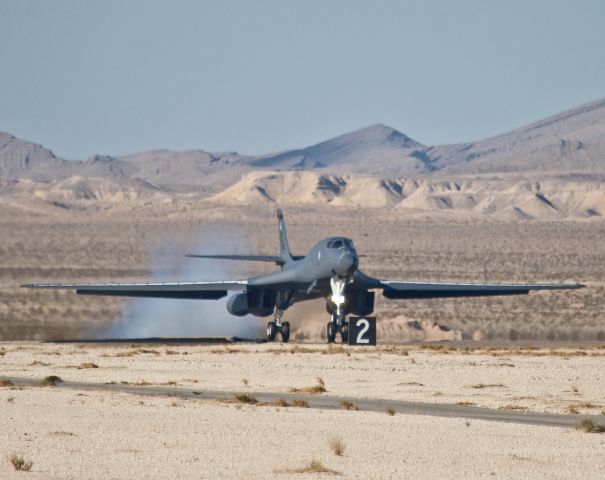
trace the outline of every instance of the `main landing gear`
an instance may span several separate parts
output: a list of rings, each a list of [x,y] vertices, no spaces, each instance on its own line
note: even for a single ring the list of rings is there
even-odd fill
[[[283,342],[286,343],[289,341],[290,333],[290,326],[289,322],[282,322],[283,310],[276,309],[275,314],[275,320],[267,323],[267,340],[270,342],[274,341],[279,331]]]

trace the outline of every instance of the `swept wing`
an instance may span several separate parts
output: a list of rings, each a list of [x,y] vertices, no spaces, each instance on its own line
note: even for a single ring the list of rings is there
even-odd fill
[[[185,299],[219,299],[226,296],[229,291],[247,291],[248,280],[237,280],[235,281],[207,281],[185,282],[141,283],[112,283],[90,284],[27,284],[22,287],[41,289],[62,289],[75,290],[77,294],[94,295],[162,298]]]
[[[422,282],[378,280],[378,288],[382,288],[384,297],[395,299],[416,299],[439,298],[471,297],[488,296],[515,295],[527,294],[531,291],[550,290],[577,289],[585,287],[580,284],[526,284],[456,283]]]

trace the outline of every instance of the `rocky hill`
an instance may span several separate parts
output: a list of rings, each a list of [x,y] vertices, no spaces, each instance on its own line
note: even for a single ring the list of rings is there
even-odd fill
[[[322,174],[315,172],[252,172],[238,182],[217,195],[211,196],[208,200],[216,203],[250,205],[272,203],[279,204],[383,208],[397,208],[412,214],[436,213],[471,218],[486,217],[503,220],[582,218],[599,217],[605,213],[605,184],[597,179],[593,181],[564,179],[530,180],[507,178],[463,178],[452,180],[429,177],[393,179],[355,174],[344,175]]]
[[[556,173],[583,172],[588,173],[605,172],[605,99],[601,99],[561,113],[505,134],[480,141],[465,144],[430,147],[424,151],[434,169],[449,173],[470,173],[474,174],[511,172]]]
[[[461,212],[498,218],[598,218],[605,214],[602,185],[605,177],[605,98],[581,106],[502,135],[475,142],[455,145],[425,146],[393,128],[378,124],[303,148],[254,157],[231,152],[212,153],[202,150],[183,151],[154,150],[126,156],[96,156],[83,160],[70,161],[59,158],[42,146],[0,132],[0,197],[31,198],[57,205],[83,201],[168,200],[182,196],[229,204],[277,203],[281,204],[392,207],[407,209],[411,212]]]
[[[69,167],[69,164],[64,160],[57,158],[53,152],[39,145],[19,139],[7,133],[0,132],[0,178],[11,179],[17,179],[27,177],[34,177],[38,176],[42,177],[54,170],[61,170]]]

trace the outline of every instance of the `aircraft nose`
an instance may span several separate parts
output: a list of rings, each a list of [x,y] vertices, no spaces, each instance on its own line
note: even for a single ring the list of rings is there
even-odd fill
[[[347,275],[352,273],[358,266],[358,259],[354,252],[348,250],[343,252],[338,260],[337,265],[337,270],[339,275]]]

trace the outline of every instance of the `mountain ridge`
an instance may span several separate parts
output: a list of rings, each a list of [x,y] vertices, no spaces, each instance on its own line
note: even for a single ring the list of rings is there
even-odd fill
[[[84,160],[66,160],[56,156],[52,151],[40,145],[17,138],[7,133],[0,133],[0,175],[9,179],[28,178],[47,180],[66,178],[75,174],[136,178],[171,187],[200,185],[195,175],[212,175],[236,167],[239,175],[253,169],[282,170],[310,170],[339,173],[356,173],[392,176],[427,174],[438,172],[456,173],[565,172],[605,171],[605,97],[576,107],[516,129],[482,140],[457,144],[426,146],[394,128],[378,123],[304,147],[269,154],[252,156],[232,152],[212,153],[202,149],[182,151],[158,149],[120,156],[96,155]],[[175,167],[181,170],[180,179]]]
[[[425,149],[426,147],[397,130],[380,123],[376,123],[364,128],[349,132],[304,148],[289,150],[275,154],[264,155],[250,161],[249,164],[253,167],[288,170],[307,170],[344,167],[353,164],[366,164],[375,158],[392,163],[410,161],[414,163],[418,162],[410,155],[413,151]],[[392,167],[401,167],[401,165],[392,165]]]

